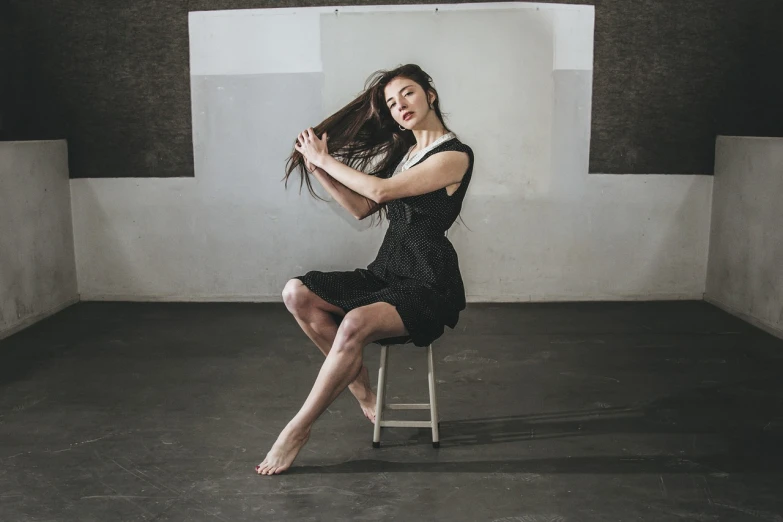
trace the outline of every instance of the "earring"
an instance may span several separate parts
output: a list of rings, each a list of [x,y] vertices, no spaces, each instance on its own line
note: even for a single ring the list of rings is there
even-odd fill
[[[405,131],[406,130],[403,126],[399,125],[398,126],[401,131]]]

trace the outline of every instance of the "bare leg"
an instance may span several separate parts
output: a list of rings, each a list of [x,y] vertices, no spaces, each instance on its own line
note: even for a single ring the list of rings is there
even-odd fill
[[[344,316],[345,312],[340,308],[325,301],[311,291],[298,279],[292,279],[286,285],[283,292],[283,296],[286,306],[307,336],[312,340],[324,355],[328,356],[338,331],[338,326],[331,314]],[[347,387],[358,401],[363,412],[370,422],[375,423],[375,410],[376,396],[371,387],[369,373],[363,364],[357,377]]]
[[[302,448],[309,438],[311,429],[316,420],[339,395],[355,378],[362,366],[362,350],[365,345],[375,340],[387,337],[403,336],[408,334],[395,308],[387,303],[377,303],[349,311],[338,329],[335,341],[302,408],[283,430],[263,462],[256,468],[258,473],[269,475],[279,473],[289,468]]]

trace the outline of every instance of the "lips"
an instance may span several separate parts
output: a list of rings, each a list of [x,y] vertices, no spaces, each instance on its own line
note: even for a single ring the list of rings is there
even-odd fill
[[[409,112],[404,115],[402,119],[405,121],[409,120],[413,115],[414,114],[413,112]]]

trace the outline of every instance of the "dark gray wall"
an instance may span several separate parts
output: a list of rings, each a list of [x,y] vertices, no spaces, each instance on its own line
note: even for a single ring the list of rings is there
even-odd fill
[[[14,75],[12,69],[12,64],[11,59],[14,54],[13,44],[16,44],[11,31],[10,14],[10,7],[7,0],[0,0],[0,140],[4,140],[7,133],[8,123],[7,107],[11,104],[11,100],[16,98],[17,94],[12,92],[12,79]]]
[[[783,136],[783,107],[780,102],[783,85],[780,65],[783,61],[783,7],[781,0],[618,0],[600,1],[596,4],[594,79],[590,171],[606,173],[713,173],[715,135]]]
[[[9,62],[12,76],[2,88],[3,139],[69,139],[71,177],[170,177],[193,176],[187,12],[196,10],[331,5],[335,2],[248,0],[139,0],[111,3],[98,0],[9,0],[10,52],[1,57]],[[596,8],[594,80],[590,171],[604,173],[713,173],[715,135],[783,135],[783,71],[783,2],[779,0],[597,0],[586,2],[566,1],[562,3],[592,3]],[[382,3],[423,3],[391,0]],[[370,3],[345,1],[342,5]]]

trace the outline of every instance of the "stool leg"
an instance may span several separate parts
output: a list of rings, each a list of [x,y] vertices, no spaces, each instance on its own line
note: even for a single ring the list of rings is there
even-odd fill
[[[373,448],[380,448],[380,440],[381,422],[383,414],[383,410],[385,403],[386,381],[386,374],[388,355],[387,346],[382,345],[381,350],[380,365],[378,377],[378,382],[376,398],[376,416],[373,435]]]
[[[438,415],[436,385],[434,367],[432,345],[428,345],[428,374],[429,386],[430,404],[431,418],[432,434],[433,448],[439,448],[439,419]]]

